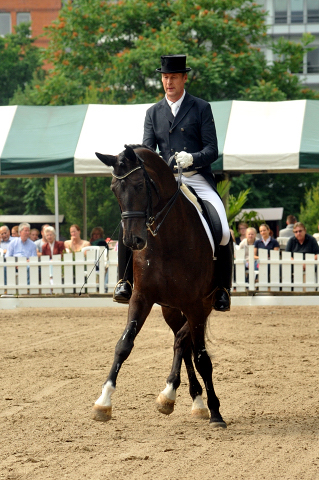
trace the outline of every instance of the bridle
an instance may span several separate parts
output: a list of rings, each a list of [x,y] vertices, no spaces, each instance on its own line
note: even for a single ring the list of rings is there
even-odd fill
[[[122,176],[118,176],[113,173],[112,174],[113,177],[119,180],[122,180],[126,178],[134,172],[142,168],[146,186],[147,194],[147,207],[146,211],[128,211],[122,212],[121,216],[122,220],[133,218],[146,218],[146,227],[155,238],[161,226],[174,204],[180,192],[180,178],[179,178],[177,190],[160,212],[153,216],[152,193],[152,185],[158,194],[158,190],[154,181],[150,177],[147,172],[145,168],[144,162],[140,156],[135,152],[135,154],[140,164],[140,165],[134,168]],[[167,211],[164,216],[162,220],[155,229],[151,229],[153,225],[156,221],[167,208]]]

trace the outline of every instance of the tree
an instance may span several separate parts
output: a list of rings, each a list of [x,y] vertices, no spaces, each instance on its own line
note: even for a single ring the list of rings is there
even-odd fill
[[[310,189],[319,182],[319,173],[302,173],[280,174],[270,173],[272,174],[244,174],[238,177],[233,178],[230,191],[234,196],[238,195],[240,191],[250,188],[250,192],[244,207],[254,209],[261,208],[284,207],[283,219],[290,214],[295,215],[299,220],[300,210],[300,206],[304,199],[306,191]]]
[[[193,70],[189,76],[188,91],[209,101],[229,99],[251,99],[278,100],[316,97],[313,92],[303,88],[297,76],[292,73],[298,70],[308,44],[314,38],[308,35],[298,44],[281,39],[273,48],[278,58],[273,65],[268,66],[265,57],[259,47],[267,42],[267,28],[265,24],[265,14],[257,3],[241,0],[201,0],[200,4],[190,0],[176,0],[172,2],[157,0],[146,2],[142,0],[129,0],[116,2],[96,0],[81,0],[67,3],[62,9],[58,19],[46,29],[51,42],[46,52],[46,61],[54,66],[43,84],[36,86],[33,99],[36,104],[63,105],[81,103],[88,89],[95,90],[99,103],[144,103],[157,101],[163,95],[159,75],[153,71],[159,64],[160,55],[180,52],[188,54],[188,62]]]
[[[300,220],[306,227],[308,233],[312,234],[318,232],[319,217],[318,213],[319,197],[319,182],[310,188],[306,190],[304,201],[300,208]]]
[[[43,76],[44,73],[37,69],[41,66],[40,51],[37,47],[33,45],[35,39],[30,37],[30,25],[25,23],[16,27],[16,33],[7,35],[3,37],[0,36],[0,54],[1,58],[0,67],[0,105],[8,105],[10,99],[18,88],[23,92],[25,87],[33,78],[34,74],[38,71],[39,77]]]

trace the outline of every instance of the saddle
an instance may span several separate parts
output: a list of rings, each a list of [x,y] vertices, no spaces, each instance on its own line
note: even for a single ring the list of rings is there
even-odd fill
[[[202,200],[191,186],[183,184],[183,190],[185,193],[185,188],[189,190],[192,194],[187,196],[195,205],[198,209],[198,203],[201,208],[199,209],[203,215],[208,225],[212,235],[215,245],[215,256],[217,256],[218,250],[222,237],[222,227],[220,219],[218,214],[216,210],[212,204],[205,200]],[[192,198],[194,195],[195,199]]]

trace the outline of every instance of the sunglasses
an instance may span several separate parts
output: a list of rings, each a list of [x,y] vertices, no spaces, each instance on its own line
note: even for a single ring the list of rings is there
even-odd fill
[[[293,232],[295,233],[301,233],[305,230],[297,230],[295,231]]]

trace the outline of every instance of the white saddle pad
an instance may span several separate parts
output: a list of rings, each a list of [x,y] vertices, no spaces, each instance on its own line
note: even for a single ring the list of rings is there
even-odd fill
[[[181,190],[184,195],[196,208],[199,216],[205,229],[206,233],[211,245],[212,249],[212,255],[214,258],[215,251],[215,247],[213,238],[209,227],[202,213],[202,210],[200,205],[197,200],[196,196],[191,192],[185,184],[181,184]]]

